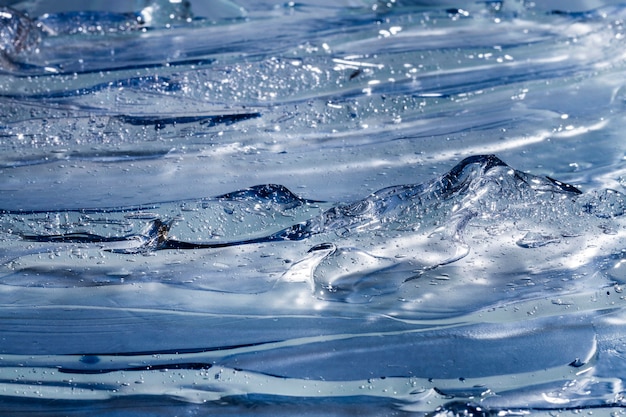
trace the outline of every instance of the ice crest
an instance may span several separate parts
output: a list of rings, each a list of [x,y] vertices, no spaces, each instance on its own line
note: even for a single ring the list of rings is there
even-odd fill
[[[496,285],[501,285],[498,277],[530,277],[564,270],[573,272],[621,251],[623,236],[619,221],[626,205],[625,195],[613,190],[584,194],[573,186],[548,177],[535,176],[513,169],[492,154],[468,157],[442,176],[423,183],[394,186],[382,189],[357,202],[334,204],[300,198],[283,186],[270,184],[257,186],[206,199],[102,210],[69,210],[57,212],[3,212],[1,219],[4,233],[40,247],[29,252],[71,251],[78,246],[108,252],[122,258],[136,254],[153,254],[152,265],[167,262],[169,272],[176,270],[171,260],[189,250],[200,251],[199,259],[221,258],[203,269],[201,288],[237,292],[250,289],[269,291],[276,281],[308,283],[316,299],[354,303],[370,302],[374,298],[398,295],[420,298],[419,282],[448,280],[459,284],[485,276]],[[21,255],[19,271],[48,271],[69,266],[56,257],[47,262]],[[243,259],[252,260],[256,267],[244,273],[238,268],[239,279],[225,285],[224,265],[241,264]],[[80,260],[93,276],[93,270],[119,269],[114,257],[95,266]],[[538,257],[516,251],[542,249]],[[242,280],[268,283],[264,286],[243,284]]]

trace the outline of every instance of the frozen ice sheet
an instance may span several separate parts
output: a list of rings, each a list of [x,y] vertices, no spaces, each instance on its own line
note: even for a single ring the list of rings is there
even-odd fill
[[[76,2],[2,1],[0,12],[0,408],[4,414],[178,415],[182,414],[327,415],[514,415],[580,412],[622,412],[624,363],[624,117],[624,6],[608,1],[481,2],[461,5],[446,1],[187,2],[147,1]]]

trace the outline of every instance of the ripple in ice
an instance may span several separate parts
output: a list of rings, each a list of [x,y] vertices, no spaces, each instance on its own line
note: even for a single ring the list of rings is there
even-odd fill
[[[613,376],[622,365],[623,318],[621,294],[625,195],[611,190],[583,193],[573,185],[515,170],[493,155],[469,156],[442,176],[417,184],[387,187],[353,203],[332,203],[302,198],[281,185],[259,185],[210,198],[115,208],[28,212],[4,211],[0,215],[1,239],[0,301],[11,319],[2,323],[0,379],[7,389],[6,397],[97,400],[164,396],[188,402],[217,404],[262,396],[286,404],[305,398],[315,402],[359,397],[415,412],[436,409],[437,414],[524,411],[530,408],[552,409],[621,405],[622,382]]]
[[[626,203],[626,196],[612,190],[583,193],[575,187],[551,178],[531,175],[515,170],[493,155],[468,157],[442,176],[422,183],[384,188],[357,202],[338,204],[302,199],[281,185],[261,185],[211,198],[98,210],[81,209],[46,212],[4,211],[1,218],[3,233],[12,246],[5,256],[4,282],[44,285],[23,275],[44,277],[45,285],[77,285],[73,280],[80,276],[80,285],[100,285],[122,268],[129,280],[167,281],[173,285],[195,286],[210,290],[240,293],[271,291],[279,282],[305,282],[316,299],[357,303],[369,302],[375,297],[409,300],[427,306],[436,286],[448,283],[448,287],[464,286],[464,295],[447,295],[447,305],[453,309],[491,305],[503,297],[502,291],[518,290],[515,294],[531,296],[547,288],[569,293],[588,281],[573,279],[599,267],[611,279],[622,280],[619,271],[611,267],[620,256],[624,236],[620,225]],[[153,255],[149,262],[128,268],[127,257]],[[499,289],[491,295],[481,294],[486,285]],[[192,284],[183,277],[192,272],[197,277]]]

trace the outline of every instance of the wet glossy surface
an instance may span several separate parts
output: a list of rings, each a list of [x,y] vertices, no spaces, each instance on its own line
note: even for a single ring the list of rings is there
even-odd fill
[[[0,410],[15,415],[413,415],[567,415],[573,412],[622,414],[624,368],[624,177],[623,7],[601,2],[491,2],[466,5],[407,1],[388,2],[232,3],[106,2],[14,3],[0,10],[0,108]]]

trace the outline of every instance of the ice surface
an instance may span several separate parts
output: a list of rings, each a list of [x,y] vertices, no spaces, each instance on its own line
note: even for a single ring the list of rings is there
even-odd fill
[[[33,366],[24,384],[35,384],[42,398],[104,399],[130,395],[166,395],[190,401],[213,401],[242,394],[327,397],[363,395],[387,397],[419,409],[437,393],[445,398],[485,396],[499,408],[498,402],[485,393],[504,391],[527,402],[527,384],[501,385],[494,377],[541,371],[547,376],[533,378],[532,386],[546,384],[551,390],[583,370],[588,379],[600,363],[597,324],[620,312],[617,290],[625,281],[616,269],[622,264],[624,241],[622,220],[626,196],[616,191],[585,194],[569,184],[517,171],[493,155],[468,157],[442,176],[420,184],[386,187],[355,203],[334,204],[302,199],[281,185],[256,186],[212,198],[120,208],[66,210],[50,212],[5,211],[1,217],[4,244],[2,276],[7,309],[35,325],[40,310],[56,320],[30,342],[23,334],[17,348],[14,321],[3,330],[4,371],[9,385],[17,363]],[[191,321],[175,332],[210,327],[210,338],[198,337],[181,341],[162,322]],[[8,301],[16,296],[39,298],[38,309],[20,312]],[[66,327],[68,310],[77,324],[76,338],[60,340],[58,326]],[[382,378],[383,391],[359,392],[372,378]],[[313,379],[318,390],[313,394],[293,386]],[[523,309],[527,320],[507,318],[503,311]],[[141,387],[126,388],[128,378],[143,380]],[[176,380],[163,374],[163,369],[176,369]],[[155,344],[153,331],[168,335]],[[110,325],[94,318],[106,312]],[[19,396],[34,397],[34,391],[26,390]],[[118,333],[104,339],[101,331]],[[607,292],[596,306],[598,292]],[[420,391],[411,388],[416,384],[426,384]],[[32,359],[17,359],[20,353]]]
[[[4,415],[285,415],[542,415],[592,412],[622,414],[624,403],[624,177],[624,6],[610,1],[477,2],[344,0],[291,2],[45,1],[0,1],[0,413]]]
[[[372,296],[395,292],[402,283],[440,273],[438,269],[455,270],[455,275],[518,276],[522,279],[545,272],[553,275],[556,269],[576,270],[588,266],[600,249],[603,256],[618,256],[624,241],[618,220],[624,213],[626,196],[613,190],[584,195],[574,187],[556,180],[525,174],[510,167],[493,155],[468,157],[443,176],[424,183],[384,188],[359,201],[332,205],[300,198],[283,186],[271,185],[256,186],[213,198],[107,209],[80,209],[51,212],[5,211],[0,218],[6,241],[25,248],[14,248],[11,253],[31,253],[10,259],[11,282],[35,285],[25,277],[35,271],[47,281],[47,275],[64,276],[67,270],[76,270],[75,257],[97,276],[107,276],[128,258],[117,254],[155,255],[155,251],[168,250],[167,263],[171,263],[177,249],[184,259],[184,251],[205,249],[213,257],[211,249],[221,249],[219,265],[237,264],[242,253],[273,251],[272,255],[260,255],[243,275],[257,275],[257,281],[265,281],[268,271],[280,272],[285,281],[307,281],[318,298],[368,302]],[[200,267],[218,283],[205,279],[203,285],[223,288],[230,278]],[[543,247],[540,260],[519,250]],[[237,282],[230,292],[245,292]],[[42,260],[42,253],[56,253],[48,260]],[[149,264],[154,268],[160,261],[156,255]],[[93,258],[107,258],[93,267]],[[130,277],[139,276],[132,269],[126,268]],[[188,272],[189,261],[180,262]],[[566,256],[574,259],[564,263]]]

